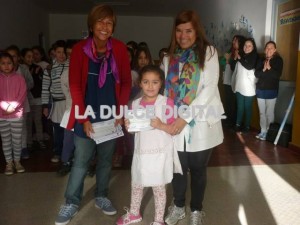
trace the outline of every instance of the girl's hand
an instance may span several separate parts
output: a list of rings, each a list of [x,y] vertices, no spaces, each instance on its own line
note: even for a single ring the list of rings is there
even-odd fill
[[[186,121],[179,117],[172,123],[171,135],[172,133],[172,135],[176,135],[180,133],[181,133],[181,132],[184,128],[187,123]]]
[[[228,64],[230,59],[230,54],[229,53],[225,53],[224,56],[226,60],[226,64]]]
[[[129,119],[124,119],[125,125],[126,130],[128,131],[129,127],[130,124]]]
[[[87,121],[83,123],[83,129],[87,137],[91,138],[91,133],[95,133],[94,132],[92,125],[90,121]]]
[[[123,126],[122,125],[124,124],[123,119],[115,119],[115,125],[114,123],[115,127],[119,125]]]
[[[156,117],[152,119],[151,120],[150,125],[154,128],[158,129],[162,129],[163,122],[162,124],[161,120],[157,117]]]
[[[10,114],[14,112],[16,110],[10,105],[9,105],[6,110],[6,114]]]
[[[47,119],[49,115],[49,112],[48,108],[44,108],[43,110],[43,114]]]

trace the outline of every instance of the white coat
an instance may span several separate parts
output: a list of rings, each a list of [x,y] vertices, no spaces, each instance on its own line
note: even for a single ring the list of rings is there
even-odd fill
[[[197,91],[196,97],[189,106],[190,113],[195,108],[199,109],[195,115],[191,113],[191,115],[183,118],[189,124],[194,118],[195,124],[194,126],[186,125],[179,135],[175,135],[175,149],[178,151],[184,151],[184,144],[186,141],[186,152],[194,152],[206,150],[214,147],[222,143],[224,138],[221,121],[224,111],[218,88],[219,74],[219,64],[217,51],[211,46],[209,46],[206,51],[206,56],[204,69],[200,71],[200,79]],[[164,69],[166,76],[169,63],[169,58],[165,57],[163,61]],[[180,64],[178,69],[182,70],[183,64]],[[209,47],[211,48],[213,55],[211,55]]]

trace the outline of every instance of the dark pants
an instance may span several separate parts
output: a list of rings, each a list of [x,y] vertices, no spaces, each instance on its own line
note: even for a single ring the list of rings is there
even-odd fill
[[[174,204],[178,207],[185,207],[185,198],[187,187],[188,176],[187,175],[188,170],[190,171],[191,179],[191,198],[190,207],[192,212],[196,210],[201,211],[203,206],[202,205],[203,200],[207,181],[206,168],[212,152],[212,149],[202,151],[194,152],[178,152],[179,157],[183,172],[183,175],[176,173],[173,178],[172,182],[173,190]]]
[[[63,149],[62,148],[61,160],[63,163],[67,163],[68,162],[72,159],[75,147],[74,144],[74,132],[70,130],[65,129],[64,132]]]
[[[69,178],[67,188],[65,193],[66,203],[71,203],[77,205],[79,205],[81,201],[83,192],[84,179],[91,161],[94,157],[95,150],[97,151],[96,180],[96,186],[95,197],[107,197],[108,191],[109,181],[112,165],[112,157],[115,150],[115,145],[116,141],[112,140],[97,144],[91,139],[87,138],[82,138],[78,136],[74,135],[74,141],[75,145],[74,158],[73,164]]]
[[[242,125],[243,123],[243,116],[244,118],[244,127],[249,128],[250,128],[251,121],[252,117],[252,107],[254,96],[244,96],[238,92],[236,93],[237,107],[237,117],[236,124],[238,125]]]
[[[61,156],[62,152],[64,137],[64,133],[65,129],[59,125],[61,124],[59,123],[55,123],[53,122],[54,138],[54,151],[55,155]]]
[[[236,121],[237,106],[236,105],[236,97],[233,91],[232,92],[232,87],[229,85],[224,85],[224,89],[225,105],[224,103],[225,113],[227,117],[226,120],[230,125],[235,125]]]

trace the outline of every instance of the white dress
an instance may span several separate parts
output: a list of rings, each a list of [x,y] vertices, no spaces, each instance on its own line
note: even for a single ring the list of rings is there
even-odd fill
[[[166,184],[171,182],[173,177],[173,140],[172,136],[163,131],[157,129],[153,129],[153,130],[138,132],[135,135],[135,145],[131,171],[132,177],[132,183],[140,185],[144,187],[150,187],[162,185]],[[155,109],[155,115],[160,118],[162,122],[166,123],[166,120],[162,118],[162,111],[163,107],[162,106],[167,104],[167,97],[159,95],[156,100],[154,105]],[[133,102],[133,109],[140,105],[141,97]]]

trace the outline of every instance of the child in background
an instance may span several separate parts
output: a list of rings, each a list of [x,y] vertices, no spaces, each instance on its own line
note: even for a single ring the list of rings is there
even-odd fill
[[[238,132],[246,133],[250,130],[250,126],[252,115],[252,104],[254,97],[256,93],[256,82],[257,80],[254,74],[258,57],[257,50],[255,42],[253,38],[249,38],[245,40],[243,48],[243,53],[237,52],[235,53],[235,57],[238,61],[235,67],[234,73],[232,81],[232,88],[234,93],[236,93],[237,107],[237,117],[236,121],[235,130]],[[242,122],[244,117],[244,123]],[[244,125],[242,129],[242,124]]]
[[[65,129],[64,131],[63,150],[62,148],[61,160],[62,164],[58,172],[59,175],[63,176],[70,172],[72,164],[72,159],[75,147],[74,144],[74,132],[71,130]],[[72,101],[70,93],[69,82],[69,69],[65,69],[67,70],[64,70],[60,78],[61,82],[61,88],[64,94],[66,99],[66,103],[65,110],[62,120],[60,124],[61,127],[66,128],[69,118],[71,111]],[[67,59],[69,59],[72,51],[72,48],[76,42],[74,41],[68,41],[66,44],[66,51]]]
[[[43,141],[43,135],[42,112],[42,106],[41,97],[42,87],[43,69],[38,65],[33,63],[33,51],[28,48],[23,48],[21,54],[22,60],[24,64],[29,70],[31,74],[32,78],[34,82],[34,86],[33,87],[28,94],[29,104],[30,102],[30,108],[31,112],[27,116],[27,145],[30,151],[32,150],[33,142],[33,137],[32,132],[33,124],[34,122],[35,130],[36,140],[41,150],[45,150],[46,146]]]
[[[166,201],[166,190],[165,185],[171,182],[173,177],[173,141],[172,136],[168,133],[170,128],[169,124],[174,121],[174,116],[167,120],[165,116],[169,114],[168,110],[164,110],[163,106],[167,105],[173,108],[174,104],[172,100],[161,95],[164,89],[164,82],[165,78],[163,72],[158,66],[148,65],[141,70],[139,79],[139,83],[143,91],[143,96],[132,103],[132,108],[134,109],[139,107],[154,106],[155,108],[155,118],[151,120],[151,125],[154,129],[146,131],[137,132],[135,135],[135,146],[131,172],[132,176],[132,182],[130,210],[126,209],[127,213],[117,220],[117,225],[126,225],[138,222],[142,220],[140,213],[140,208],[143,195],[143,187],[152,187],[154,195],[155,207],[155,217],[152,225],[164,225],[164,216]],[[175,172],[181,172],[181,167],[179,162],[178,155],[174,155],[175,163]],[[128,130],[129,120],[125,118],[125,124]]]
[[[25,172],[25,168],[21,165],[20,160],[22,145],[22,131],[23,121],[24,103],[26,96],[26,84],[24,79],[20,74],[15,73],[13,59],[10,54],[6,53],[1,53],[0,56],[0,131],[2,142],[2,147],[6,162],[5,175],[12,175],[14,172],[14,168],[19,173]]]
[[[236,122],[236,115],[237,111],[236,100],[235,94],[233,93],[231,85],[232,75],[235,68],[235,66],[238,60],[236,56],[236,54],[238,54],[242,55],[245,38],[246,37],[244,37],[240,35],[235,35],[232,39],[231,47],[228,52],[225,53],[223,57],[221,57],[219,61],[221,67],[223,71],[223,77],[224,97],[224,101],[223,103],[227,119],[223,121],[225,126],[231,127],[235,127],[234,126]]]
[[[29,70],[28,70],[27,66],[24,65],[19,63],[20,59],[20,51],[19,47],[15,45],[12,45],[6,48],[6,52],[10,54],[11,55],[13,59],[14,69],[16,73],[20,74],[24,77],[26,84],[27,90],[27,94],[28,94],[25,99],[24,104],[23,120],[22,137],[22,149],[21,158],[26,159],[30,158],[29,157],[29,153],[27,147],[27,116],[30,112],[30,106],[28,98],[31,94],[30,91],[34,86],[34,82]]]
[[[51,68],[44,71],[42,86],[42,95],[43,113],[45,117],[51,119],[53,127],[54,135],[54,155],[51,159],[51,162],[58,163],[60,160],[63,146],[64,128],[60,126],[65,110],[66,105],[65,96],[61,88],[61,82],[60,78],[63,72],[68,69],[69,65],[66,55],[66,43],[62,40],[58,40],[53,46],[55,50],[56,58],[54,63]],[[48,108],[50,96],[53,102],[51,112]]]

